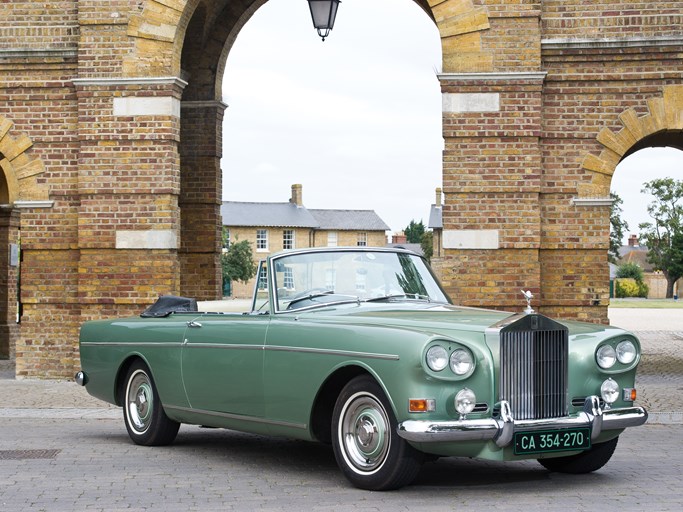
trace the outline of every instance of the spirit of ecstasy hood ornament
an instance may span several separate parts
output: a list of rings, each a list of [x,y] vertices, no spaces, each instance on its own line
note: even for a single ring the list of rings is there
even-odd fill
[[[527,291],[521,290],[521,292],[524,296],[525,297],[527,302],[527,306],[525,310],[524,309],[524,313],[528,314],[532,314],[535,313],[535,312],[531,306],[531,301],[533,297],[533,294],[528,289]]]

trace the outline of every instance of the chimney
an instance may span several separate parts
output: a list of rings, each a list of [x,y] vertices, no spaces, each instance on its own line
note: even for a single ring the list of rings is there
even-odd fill
[[[435,191],[436,195],[436,199],[435,204],[436,207],[441,207],[442,205],[442,188],[438,187]]]
[[[631,234],[628,239],[628,246],[631,247],[637,247],[639,246],[638,239],[637,235],[633,234]]]
[[[302,184],[293,184],[291,188],[291,197],[289,202],[294,204],[298,207],[303,207],[302,194]]]

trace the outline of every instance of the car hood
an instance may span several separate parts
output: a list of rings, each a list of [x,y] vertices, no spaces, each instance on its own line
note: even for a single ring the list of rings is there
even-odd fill
[[[380,325],[388,327],[410,329],[436,334],[451,335],[455,332],[481,332],[518,313],[514,313],[442,304],[412,302],[408,303],[373,304],[365,303],[358,305],[343,305],[301,312],[296,316],[309,321],[355,323],[369,325]],[[617,330],[616,328],[597,324],[568,321],[558,321],[567,326],[571,335],[593,334]]]

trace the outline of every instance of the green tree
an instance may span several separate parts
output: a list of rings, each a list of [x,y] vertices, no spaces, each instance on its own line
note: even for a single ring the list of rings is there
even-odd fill
[[[638,264],[634,263],[626,263],[618,267],[616,274],[616,278],[631,278],[638,282],[643,282],[644,278],[644,271]]]
[[[426,258],[428,262],[431,262],[431,258],[433,255],[433,231],[427,231],[422,235],[420,244],[423,252],[424,257]]]
[[[610,196],[613,200],[610,211],[610,241],[608,253],[608,258],[610,262],[616,264],[619,258],[619,249],[622,245],[622,242],[625,234],[628,230],[628,223],[621,218],[623,200],[615,193],[611,192]]]
[[[648,261],[653,264],[654,268],[662,272],[667,281],[666,298],[673,298],[673,290],[675,282],[683,276],[683,181],[675,180],[671,178],[654,179],[644,184],[643,193],[648,193],[654,196],[654,201],[647,206],[648,213],[654,222],[640,223],[641,237],[648,249]]]
[[[223,278],[224,281],[240,281],[246,283],[255,276],[257,267],[253,257],[253,253],[250,244],[247,240],[231,242],[229,249],[221,255],[221,262]]]
[[[414,220],[411,220],[408,226],[404,230],[406,237],[407,243],[421,244],[422,237],[426,230],[422,220],[417,224]]]
[[[644,281],[644,271],[637,263],[626,263],[618,267],[616,274],[617,279],[615,291],[618,298],[627,297],[640,297],[647,298],[649,291],[649,287]],[[630,280],[630,283],[623,280]]]

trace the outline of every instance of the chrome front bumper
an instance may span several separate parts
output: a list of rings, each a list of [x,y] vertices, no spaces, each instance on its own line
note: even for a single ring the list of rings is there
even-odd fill
[[[406,440],[420,443],[492,440],[501,448],[508,446],[511,442],[515,431],[526,431],[586,427],[591,428],[591,439],[595,440],[603,431],[623,429],[644,424],[649,416],[643,407],[633,407],[602,410],[598,396],[591,396],[586,398],[583,410],[574,416],[539,420],[521,420],[515,421],[511,414],[509,403],[505,400],[500,403],[500,418],[447,421],[408,420],[398,424],[398,435]]]

